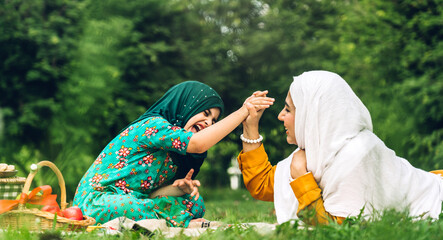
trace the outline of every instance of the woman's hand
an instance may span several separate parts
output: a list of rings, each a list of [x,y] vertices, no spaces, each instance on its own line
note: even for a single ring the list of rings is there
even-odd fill
[[[248,111],[248,115],[243,122],[243,136],[248,139],[257,139],[260,137],[259,130],[259,121],[265,109],[272,105],[275,99],[266,97],[267,91],[255,91],[253,95],[246,99],[244,105]],[[254,143],[247,143],[243,142],[243,153],[259,148],[262,142]],[[268,103],[262,100],[265,99],[271,102],[272,100],[271,104],[263,106],[263,101],[266,105]]]
[[[249,97],[244,101],[243,106],[244,108],[245,106],[249,113],[250,112],[248,108],[247,107],[249,104],[252,105],[259,114],[258,116],[261,117],[262,114],[264,110],[274,104],[275,100],[276,99],[272,98],[266,96],[268,92],[267,90],[264,91],[257,91],[255,92]]]
[[[244,127],[253,126],[258,126],[258,123],[266,108],[269,108],[271,104],[272,105],[275,100],[272,98],[265,97],[268,93],[267,89],[264,91],[258,91],[254,92],[252,96],[249,97],[245,100],[244,104],[248,110],[249,116],[243,121],[243,125]]]
[[[291,164],[290,168],[291,172],[291,176],[294,180],[295,179],[307,173],[307,163],[305,150],[301,149],[300,150],[295,153],[294,153]]]
[[[192,198],[194,195],[196,201],[199,197],[198,187],[200,187],[200,182],[197,180],[192,180],[192,176],[194,171],[192,168],[187,174],[185,177],[186,178],[175,180],[174,182],[171,186],[176,187],[184,193],[186,194],[190,194]]]
[[[264,90],[266,91],[257,91],[255,92],[249,97],[244,101],[243,105],[245,105],[248,103],[253,104],[257,111],[261,111],[265,109],[270,107],[274,102],[275,100],[276,99],[265,96],[268,94],[268,90]]]

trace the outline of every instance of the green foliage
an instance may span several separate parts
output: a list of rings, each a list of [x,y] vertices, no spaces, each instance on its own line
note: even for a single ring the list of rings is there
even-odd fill
[[[441,112],[443,101],[441,97],[443,76],[441,66],[443,52],[441,46],[441,41],[443,34],[441,17],[443,13],[441,8],[442,0],[434,1],[350,1],[349,10],[343,13],[338,29],[342,34],[337,49],[340,53],[338,68],[343,72],[345,77],[367,105],[373,117],[374,127],[375,132],[391,147],[401,156],[405,157],[415,165],[429,170],[442,167],[438,162],[441,156],[441,150],[443,120]]]
[[[5,1],[0,6],[0,60],[2,64],[0,68],[0,114],[2,118],[0,122],[5,122],[2,131],[0,150],[3,159],[7,162],[16,165],[24,176],[31,162],[48,158],[53,159],[58,153],[58,148],[52,142],[50,135],[53,120],[58,117],[55,113],[60,106],[60,101],[56,98],[62,84],[67,81],[66,69],[73,56],[71,50],[76,48],[76,38],[80,31],[78,25],[81,20],[81,12],[84,6],[81,1],[70,1],[66,0],[54,1]]]

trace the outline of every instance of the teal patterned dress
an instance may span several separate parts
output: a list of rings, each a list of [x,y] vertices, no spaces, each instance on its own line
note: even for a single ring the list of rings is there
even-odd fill
[[[124,216],[133,220],[152,219],[165,219],[170,226],[176,226],[187,227],[191,219],[204,217],[205,207],[201,197],[196,201],[187,194],[181,197],[161,196],[149,199],[149,194],[160,187],[172,184],[177,168],[170,155],[173,152],[184,155],[193,132],[186,132],[183,128],[171,124],[165,119],[161,117],[150,117],[132,124],[123,131],[108,144],[82,178],[77,188],[74,199],[74,204],[80,207],[85,215],[95,218],[98,223],[104,223],[117,217]]]

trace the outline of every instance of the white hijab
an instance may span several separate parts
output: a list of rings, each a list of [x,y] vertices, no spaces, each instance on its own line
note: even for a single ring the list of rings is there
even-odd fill
[[[374,212],[386,209],[407,210],[411,216],[425,215],[438,220],[443,196],[443,183],[439,176],[413,167],[408,161],[399,157],[380,140],[372,131],[372,124],[369,112],[347,83],[337,74],[325,71],[310,71],[295,77],[290,87],[290,93],[296,109],[295,116],[295,135],[299,148],[305,149],[307,160],[307,170],[313,173],[315,179],[322,190],[322,195],[326,211],[335,216],[345,217],[358,215],[362,209],[367,216]],[[289,170],[282,169],[283,163],[277,165],[275,180],[275,187],[274,198],[277,204],[287,193],[280,192],[281,185],[289,185],[288,181],[283,181],[276,175]],[[275,205],[277,214],[282,211],[282,206]],[[283,161],[291,163],[292,155]]]

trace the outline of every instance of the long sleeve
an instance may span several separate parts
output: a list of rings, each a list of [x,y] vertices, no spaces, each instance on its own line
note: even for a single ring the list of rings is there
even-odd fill
[[[323,224],[328,224],[330,220],[332,220],[340,224],[342,223],[345,218],[330,215],[325,209],[323,200],[321,194],[321,190],[313,177],[312,173],[308,173],[291,182],[290,184],[295,195],[299,201],[299,205],[297,215],[305,222],[312,225]]]
[[[268,160],[268,157],[262,144],[259,148],[245,153],[241,152],[240,153],[237,158],[241,172],[242,172],[244,182],[246,187],[250,193],[252,197],[259,200],[268,201],[274,201],[274,177],[276,166],[272,166]]]

